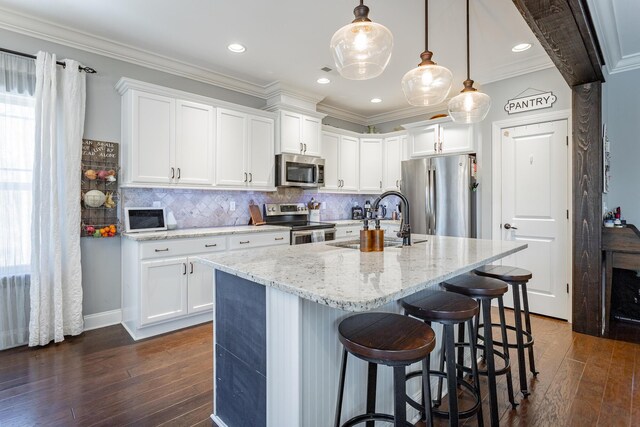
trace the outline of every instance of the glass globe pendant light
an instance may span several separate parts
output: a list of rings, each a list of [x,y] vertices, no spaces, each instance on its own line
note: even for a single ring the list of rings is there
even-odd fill
[[[340,74],[347,79],[358,80],[364,80],[376,77],[382,73],[390,60],[393,44],[393,37],[391,33],[385,26],[373,22],[368,18],[369,8],[363,4],[363,0],[354,10],[355,19],[349,24],[336,31],[332,37],[330,45],[336,66]]]
[[[425,51],[421,53],[420,57],[422,61],[418,66],[405,74],[402,80],[402,86],[406,99],[411,105],[420,106],[425,106],[439,104],[445,100],[451,88],[453,77],[451,71],[444,67],[438,65],[432,61],[433,54],[428,48],[428,0],[425,0]]]
[[[454,122],[465,123],[476,123],[482,121],[487,115],[491,105],[491,98],[486,94],[478,91],[473,87],[474,81],[470,79],[470,58],[469,35],[469,0],[466,1],[467,22],[467,78],[463,83],[464,87],[460,94],[450,100],[448,106],[448,111],[450,116]]]

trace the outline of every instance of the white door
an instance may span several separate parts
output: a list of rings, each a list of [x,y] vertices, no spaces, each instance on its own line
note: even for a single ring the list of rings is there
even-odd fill
[[[514,240],[529,244],[527,249],[502,260],[502,264],[520,267],[532,271],[533,277],[528,284],[530,311],[567,320],[569,307],[568,288],[570,270],[569,253],[569,229],[568,208],[569,204],[568,185],[568,125],[566,120],[501,129],[502,148],[501,175],[502,191],[500,237],[505,240]],[[511,304],[511,298],[506,298],[507,303]]]
[[[176,105],[177,116],[176,121],[176,182],[184,184],[200,184],[209,185],[213,184],[214,127],[215,113],[212,106],[187,101],[177,100]]]
[[[440,141],[442,144],[442,152],[445,153],[468,152],[474,151],[473,144],[473,127],[468,124],[463,124],[450,122],[440,124],[439,137]]]
[[[188,271],[187,258],[181,257],[141,262],[141,289],[140,293],[141,303],[140,324],[144,325],[186,315],[188,311],[187,302],[187,277]]]
[[[213,291],[214,269],[208,266],[195,262],[190,257],[188,268],[189,268],[188,281],[188,313],[190,314],[213,309]]]
[[[134,91],[133,95],[132,128],[131,166],[132,181],[144,183],[170,183],[177,176],[174,163],[175,143],[175,100],[171,98],[157,95]]]
[[[321,150],[320,151],[321,127],[321,121],[319,118],[307,116],[302,116],[302,132],[303,154],[311,156],[320,156]]]
[[[322,135],[322,156],[325,160],[324,176],[325,184],[322,188],[323,190],[334,191],[339,189],[339,155],[340,137],[338,134],[323,132]]]
[[[282,153],[302,154],[303,146],[301,141],[303,121],[302,115],[295,113],[291,113],[286,111],[282,111],[280,117],[280,149]]]
[[[238,186],[243,187],[247,185],[248,179],[248,172],[246,169],[247,147],[247,118],[246,114],[230,110],[217,108],[216,157],[216,184],[223,186]]]
[[[383,183],[384,181],[383,189],[384,191],[395,190],[400,190],[402,149],[402,141],[400,137],[392,137],[384,140],[384,161],[383,176],[384,174]]]
[[[373,194],[380,193],[383,185],[382,181],[383,179],[382,139],[378,138],[360,138],[360,191],[367,192]]]
[[[339,154],[339,177],[342,181],[342,190],[354,191],[358,191],[359,185],[358,179],[359,177],[359,141],[357,138],[342,136],[341,139]]]
[[[256,116],[249,116],[248,121],[248,141],[249,160],[248,164],[249,178],[249,185],[253,187],[259,187],[263,188],[275,186],[274,177],[275,163],[274,150],[274,123],[273,119]]]
[[[436,143],[439,129],[439,125],[433,124],[411,130],[410,139],[410,157],[418,157],[435,154],[435,149],[434,144]]]

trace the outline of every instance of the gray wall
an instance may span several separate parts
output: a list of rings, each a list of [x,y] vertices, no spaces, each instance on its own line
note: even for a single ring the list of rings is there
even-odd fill
[[[640,74],[640,70],[633,70],[607,76],[603,96],[603,121],[606,125],[611,148],[611,179],[609,191],[605,198],[609,210],[620,205],[623,217],[630,223],[640,227],[640,167],[638,163],[640,159],[640,111],[637,100],[640,95],[640,89],[637,85]]]
[[[362,133],[367,132],[367,127],[362,125],[357,124],[336,118],[328,116],[323,119],[323,124],[355,132]]]
[[[555,67],[485,85],[479,88],[490,96],[492,101],[491,109],[485,120],[479,124],[479,131],[476,142],[479,163],[478,174],[479,183],[478,194],[479,203],[478,212],[478,224],[480,224],[480,238],[491,238],[492,192],[492,123],[512,118],[522,118],[528,115],[561,110],[571,109],[571,90]],[[552,91],[558,98],[552,108],[526,113],[515,114],[510,116],[503,108],[507,100],[515,97],[529,88],[533,88],[543,91]],[[390,131],[395,127],[403,124],[425,120],[434,115],[436,112],[407,119],[383,123],[376,125],[381,132]]]

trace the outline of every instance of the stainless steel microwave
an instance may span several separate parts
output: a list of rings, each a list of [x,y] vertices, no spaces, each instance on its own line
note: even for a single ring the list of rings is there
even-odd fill
[[[320,158],[309,156],[289,154],[280,154],[276,156],[276,186],[283,187],[294,187],[315,188],[324,186],[324,166],[325,160]]]

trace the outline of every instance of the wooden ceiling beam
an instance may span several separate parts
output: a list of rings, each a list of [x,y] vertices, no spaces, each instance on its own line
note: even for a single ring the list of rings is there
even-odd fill
[[[521,14],[566,81],[571,87],[597,81],[604,82],[604,76],[602,70],[603,61],[600,49],[588,9],[583,0],[513,0],[514,4]]]

